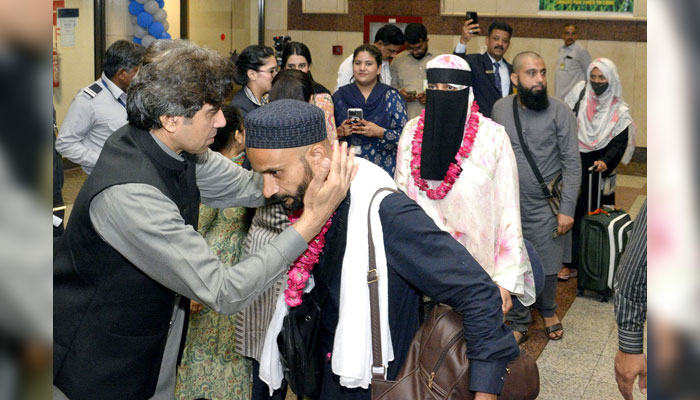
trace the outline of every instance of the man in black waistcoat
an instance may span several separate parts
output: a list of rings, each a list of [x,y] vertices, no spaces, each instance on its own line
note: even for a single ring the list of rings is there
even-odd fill
[[[307,247],[345,195],[354,174],[354,157],[335,145],[332,162],[325,160],[322,176],[310,183],[302,217],[269,244],[231,269],[222,264],[196,231],[199,201],[216,208],[240,206],[257,207],[266,203],[262,193],[263,179],[259,174],[242,169],[219,154],[208,150],[218,128],[226,124],[220,106],[232,90],[232,69],[227,60],[213,51],[182,41],[156,57],[137,74],[128,93],[127,105],[128,123],[110,136],[93,171],[84,184],[77,198],[64,234],[57,246],[54,262],[54,386],[71,399],[140,399],[173,397],[178,356],[186,330],[189,299],[194,299],[221,313],[232,314],[242,309],[270,284],[278,280],[286,269]]]

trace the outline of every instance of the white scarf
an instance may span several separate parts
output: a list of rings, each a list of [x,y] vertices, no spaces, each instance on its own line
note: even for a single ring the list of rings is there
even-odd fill
[[[576,84],[566,97],[566,101],[572,109],[578,100],[581,90],[585,89],[585,93],[580,103],[577,117],[579,148],[580,152],[586,153],[602,149],[608,145],[613,138],[623,131],[628,127],[628,144],[622,159],[623,164],[627,164],[631,159],[635,146],[636,126],[631,117],[628,104],[622,99],[622,89],[616,66],[612,61],[606,58],[598,58],[589,65],[587,73],[588,78],[594,68],[598,68],[608,81],[609,86],[604,93],[597,97],[589,81],[582,81]]]
[[[369,296],[367,273],[369,266],[367,235],[367,216],[370,199],[377,189],[384,187],[396,188],[394,181],[384,170],[372,163],[363,159],[357,159],[359,170],[350,188],[351,198],[348,216],[347,241],[342,267],[339,312],[339,320],[336,329],[331,360],[332,371],[339,376],[341,385],[350,388],[360,387],[368,389],[372,376],[372,341]],[[377,270],[379,278],[379,296],[382,354],[382,358],[385,368],[394,357],[388,320],[388,290],[386,256],[384,247],[382,229],[378,211],[381,200],[391,192],[386,191],[379,194],[373,203],[371,215],[373,240],[375,245]],[[281,291],[274,315],[266,334],[260,364],[260,379],[268,384],[271,393],[280,387],[283,375],[277,343],[277,338],[282,327],[282,322],[289,309],[284,300],[284,295]],[[310,291],[310,284],[305,291]]]

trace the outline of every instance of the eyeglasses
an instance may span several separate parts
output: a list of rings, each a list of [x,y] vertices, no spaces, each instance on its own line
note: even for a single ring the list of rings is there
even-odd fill
[[[279,71],[280,70],[279,66],[265,70],[256,70],[259,72],[266,72],[271,74],[272,75],[276,75]]]

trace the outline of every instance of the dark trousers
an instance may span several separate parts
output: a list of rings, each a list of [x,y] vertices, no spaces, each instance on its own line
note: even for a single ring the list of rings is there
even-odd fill
[[[256,360],[251,358],[252,364],[252,373],[253,371],[251,400],[284,400],[287,392],[287,383],[283,379],[280,389],[276,390],[272,396],[269,395],[269,386],[259,378],[260,366],[259,362]]]
[[[555,301],[557,282],[557,274],[546,275],[544,281],[544,286],[542,290],[539,294],[533,306],[537,309],[542,316],[548,318],[554,316],[557,306]],[[525,332],[532,322],[532,316],[529,307],[522,305],[519,301],[515,300],[511,309],[506,315],[506,320],[511,321],[511,327],[514,331]]]

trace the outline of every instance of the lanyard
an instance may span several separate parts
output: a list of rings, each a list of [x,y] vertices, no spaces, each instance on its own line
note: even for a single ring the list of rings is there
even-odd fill
[[[115,97],[113,93],[103,78],[101,78],[101,80],[104,86],[113,97]],[[122,98],[116,98],[120,105],[122,105],[125,109],[126,107],[124,103],[121,99]]]

